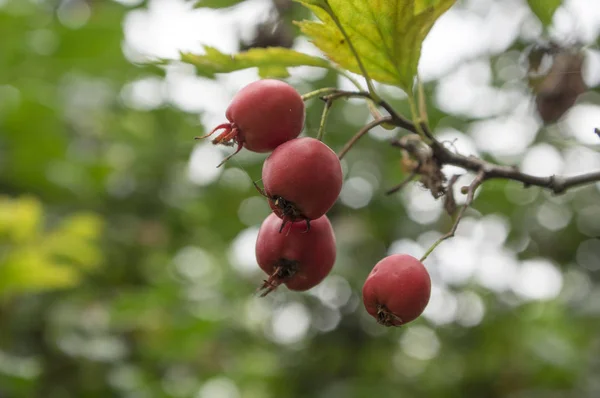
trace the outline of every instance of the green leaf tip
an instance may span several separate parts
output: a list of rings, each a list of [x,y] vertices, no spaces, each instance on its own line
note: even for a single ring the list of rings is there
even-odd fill
[[[557,9],[562,4],[562,0],[527,0],[528,4],[532,11],[538,18],[545,27],[551,24],[553,16]]]

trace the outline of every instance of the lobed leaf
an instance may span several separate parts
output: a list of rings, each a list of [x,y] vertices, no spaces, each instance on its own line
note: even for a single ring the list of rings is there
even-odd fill
[[[296,0],[312,10],[321,22],[307,21],[297,22],[303,33],[310,37],[315,45],[323,51],[330,60],[353,72],[362,74],[357,61],[347,41],[349,39],[359,56],[370,78],[381,82],[398,86],[408,92],[411,88],[417,72],[422,43],[437,19],[457,1],[455,0]],[[338,23],[345,32],[347,38],[340,29]]]
[[[282,78],[290,76],[286,68],[300,66],[311,66],[329,68],[331,67],[330,63],[325,59],[305,54],[285,48],[278,47],[262,48],[254,48],[247,51],[236,54],[225,54],[212,47],[206,46],[205,49],[206,53],[202,55],[197,55],[190,53],[181,53],[181,61],[194,65],[200,75],[211,78],[218,73],[226,73],[249,68],[258,67],[260,77],[278,77]]]

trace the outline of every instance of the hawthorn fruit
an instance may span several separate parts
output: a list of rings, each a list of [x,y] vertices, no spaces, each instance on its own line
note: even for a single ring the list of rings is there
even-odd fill
[[[383,259],[377,263],[370,273],[364,284],[362,291],[364,305],[367,311],[371,315],[381,324],[385,326],[399,326],[407,323],[420,316],[429,302],[431,290],[431,280],[428,272],[422,263],[414,257],[404,254],[394,254]]]
[[[291,224],[289,231],[285,235],[279,232],[281,220],[272,212],[263,222],[260,228],[256,243],[256,259],[261,269],[270,276],[258,290],[264,290],[261,296],[265,296],[282,284],[295,291],[305,291],[319,284],[330,272],[334,264],[336,256],[336,243],[333,229],[326,215],[312,221],[311,231],[306,232],[303,226],[298,224]]]
[[[271,151],[283,143],[297,137],[304,127],[305,107],[301,95],[290,85],[282,81],[271,79],[264,79],[249,84],[243,88],[235,95],[226,111],[226,117],[229,122],[218,125],[209,133],[196,139],[209,137],[219,130],[224,130],[211,142],[231,146],[237,143],[237,148],[234,153],[225,158],[217,167],[219,167],[236,154],[244,147],[250,151],[262,153]]]
[[[327,145],[316,139],[308,137],[303,137],[288,141],[276,148],[263,164],[262,177],[264,188],[262,192],[269,200],[269,204],[274,213],[283,220],[280,229],[281,231],[286,223],[307,220],[307,230],[310,229],[310,221],[315,220],[324,215],[335,203],[341,191],[343,181],[341,164],[336,154]]]

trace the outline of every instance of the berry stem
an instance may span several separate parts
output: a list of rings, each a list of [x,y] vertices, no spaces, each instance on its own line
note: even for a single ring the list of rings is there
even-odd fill
[[[359,130],[345,145],[337,156],[341,160],[349,151],[356,143],[359,139],[367,133],[373,128],[377,126],[391,121],[393,117],[387,116],[372,121]]]
[[[325,126],[327,117],[333,103],[333,101],[329,99],[327,100],[326,100],[321,119],[316,139],[320,141],[323,141],[324,136],[325,132]]]

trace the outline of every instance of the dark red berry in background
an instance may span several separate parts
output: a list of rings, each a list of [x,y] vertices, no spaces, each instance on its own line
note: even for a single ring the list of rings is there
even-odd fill
[[[230,121],[216,127],[208,134],[200,138],[208,137],[219,130],[224,130],[213,140],[213,144],[238,145],[236,151],[225,159],[219,166],[238,152],[244,147],[252,152],[268,152],[285,142],[297,137],[304,127],[305,107],[301,95],[290,85],[282,81],[270,79],[264,79],[252,83],[244,87],[236,94],[226,111],[226,118]]]
[[[306,232],[304,225],[300,223],[291,224],[288,231],[284,234],[279,232],[281,221],[273,212],[264,221],[260,228],[256,244],[256,259],[261,269],[267,273],[269,277],[260,288],[264,290],[263,296],[271,292],[281,284],[285,284],[290,290],[299,291],[305,291],[319,284],[330,272],[334,264],[336,256],[336,244],[333,229],[328,218],[324,216],[312,221],[310,231]]]
[[[409,322],[420,316],[429,302],[431,290],[431,280],[428,272],[422,263],[414,257],[404,254],[396,254],[384,258],[375,265],[365,282],[362,290],[364,307],[381,324],[387,326],[399,326]]]
[[[276,148],[273,152],[264,162],[262,172],[262,179],[265,193],[274,212],[285,221],[315,220],[325,214],[335,203],[341,191],[343,179],[341,166],[338,157],[327,145],[316,139],[307,137],[303,137],[288,141]]]

